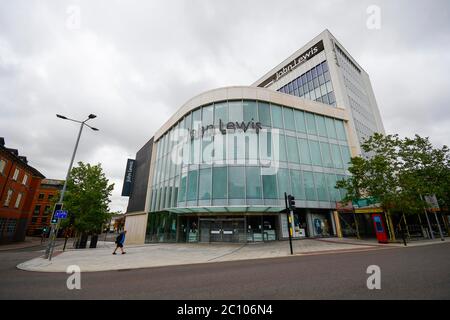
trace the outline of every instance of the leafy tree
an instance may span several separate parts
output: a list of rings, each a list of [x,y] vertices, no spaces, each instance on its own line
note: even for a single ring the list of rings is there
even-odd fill
[[[422,196],[427,195],[435,195],[442,206],[448,206],[449,200],[449,181],[450,159],[448,147],[444,145],[441,149],[434,149],[428,137],[423,138],[417,135],[413,139],[405,138],[402,142],[400,153],[399,153],[403,160],[402,172],[400,176],[401,186],[404,192],[412,193],[418,200],[419,207],[423,208],[426,204],[423,200]]]
[[[110,197],[115,184],[110,184],[104,173],[100,164],[95,165],[85,164],[82,162],[78,162],[78,166],[73,168],[71,171],[70,177],[67,183],[67,188],[64,199],[64,208],[69,211],[69,219],[63,222],[66,227],[72,219],[74,229],[81,233],[101,233],[101,228],[103,224],[109,222],[111,217],[108,206],[110,202]]]
[[[392,207],[398,201],[400,189],[399,188],[398,173],[400,170],[400,164],[398,155],[399,145],[399,140],[397,135],[390,135],[386,136],[376,133],[367,140],[361,146],[364,151],[371,155],[368,157],[352,157],[348,171],[349,170],[351,177],[346,180],[338,181],[337,187],[346,189],[347,192],[343,202],[353,201],[370,196],[377,198],[383,207],[387,209]]]
[[[354,201],[370,196],[377,198],[385,212],[389,215],[391,211],[398,211],[404,214],[414,214],[422,211],[426,204],[422,197],[426,195],[436,195],[441,205],[448,206],[450,202],[449,196],[450,166],[449,150],[447,146],[437,149],[433,147],[428,137],[424,138],[417,135],[412,139],[408,138],[401,139],[396,135],[383,135],[376,133],[362,144],[362,149],[371,156],[365,157],[355,157],[351,159],[349,170],[352,176],[348,179],[337,182],[336,187],[345,189],[347,193],[342,202]]]

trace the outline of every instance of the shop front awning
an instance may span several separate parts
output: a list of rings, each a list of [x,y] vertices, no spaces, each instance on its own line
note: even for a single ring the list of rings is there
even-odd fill
[[[165,210],[173,213],[184,214],[220,214],[232,214],[243,213],[241,214],[250,213],[277,213],[285,209],[281,207],[269,206],[210,206],[208,207],[184,207],[170,208]]]

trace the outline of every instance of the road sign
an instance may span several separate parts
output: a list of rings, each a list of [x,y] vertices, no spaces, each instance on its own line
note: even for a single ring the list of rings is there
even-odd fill
[[[53,216],[59,219],[63,219],[67,218],[68,212],[65,210],[58,210],[54,213],[56,214]]]
[[[51,221],[52,224],[56,224],[58,221],[58,217],[56,216],[56,212],[59,211],[61,211],[63,207],[63,204],[61,203],[56,203],[54,207],[54,208]]]

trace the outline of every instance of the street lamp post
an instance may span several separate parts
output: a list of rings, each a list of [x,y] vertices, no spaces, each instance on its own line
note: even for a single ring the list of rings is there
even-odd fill
[[[64,198],[64,194],[66,190],[67,184],[73,164],[75,156],[78,146],[81,135],[84,125],[95,131],[100,130],[85,123],[89,120],[96,118],[96,115],[90,114],[86,120],[80,121],[68,118],[62,115],[57,114],[56,116],[61,119],[75,122],[80,123],[80,127],[75,146],[73,152],[69,167],[67,172],[65,181],[60,196],[59,203],[62,203]],[[45,258],[48,258],[48,260],[51,260],[54,248],[54,244],[59,229],[60,223],[60,219],[57,220],[56,228],[54,224],[51,225],[50,240],[48,245],[46,249]]]

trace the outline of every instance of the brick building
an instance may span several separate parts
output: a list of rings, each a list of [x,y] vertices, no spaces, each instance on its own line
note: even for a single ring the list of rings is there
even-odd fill
[[[0,137],[0,243],[6,243],[24,240],[27,226],[31,217],[32,207],[34,197],[41,184],[41,180],[45,177],[37,170],[29,165],[26,157],[20,156],[17,149],[6,148],[4,138]]]
[[[32,205],[32,212],[31,219],[28,225],[27,231],[27,235],[31,236],[42,235],[42,229],[47,226],[48,228],[50,225],[51,215],[55,201],[63,187],[64,183],[64,180],[47,179],[43,179],[41,183],[39,188],[35,194]]]

